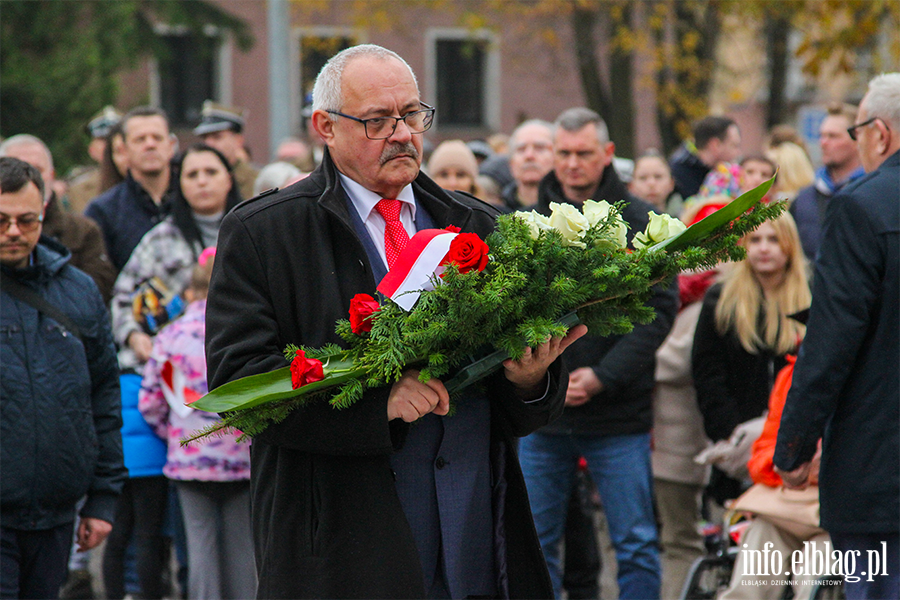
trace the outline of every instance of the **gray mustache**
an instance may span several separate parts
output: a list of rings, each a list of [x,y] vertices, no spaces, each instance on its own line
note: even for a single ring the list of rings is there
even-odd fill
[[[415,146],[410,142],[403,143],[391,144],[384,149],[381,155],[380,161],[382,165],[394,158],[400,155],[410,155],[415,159],[419,159],[419,154]]]

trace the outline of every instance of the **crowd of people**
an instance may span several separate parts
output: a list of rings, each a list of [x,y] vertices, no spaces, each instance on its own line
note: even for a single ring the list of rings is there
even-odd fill
[[[332,56],[316,79],[306,137],[285,138],[270,164],[257,169],[247,150],[242,110],[208,101],[184,150],[159,108],[102,109],[87,126],[94,165],[60,181],[45,141],[25,133],[0,141],[0,264],[2,268],[2,486],[0,598],[100,597],[185,598],[600,598],[599,571],[612,568],[620,599],[679,598],[692,565],[705,551],[703,525],[747,501],[752,490],[808,488],[821,520],[799,534],[764,512],[751,510],[741,545],[749,551],[772,541],[788,555],[806,541],[827,542],[840,552],[884,551],[886,576],[844,579],[847,598],[897,598],[900,573],[899,283],[900,73],[876,76],[859,106],[831,104],[819,128],[820,167],[816,169],[797,131],[780,125],[756,149],[744,146],[737,122],[725,116],[705,116],[669,158],[651,147],[635,157],[619,157],[602,116],[584,106],[567,109],[550,121],[532,119],[488,140],[445,140],[433,147],[426,137],[436,110],[422,101],[413,71],[399,55],[378,46],[362,44]],[[416,230],[453,225],[485,237],[498,214],[529,209],[549,216],[551,203],[624,202],[629,241],[647,226],[650,212],[667,213],[691,225],[774,177],[766,202],[784,200],[790,210],[741,239],[747,258],[657,285],[647,302],[656,318],[624,335],[586,336],[582,325],[506,364],[447,419],[449,395],[440,380],[422,383],[411,369],[390,388],[370,390],[349,410],[307,404],[249,442],[232,433],[186,448],[179,440],[219,419],[184,404],[233,379],[284,367],[283,346],[341,343],[333,328],[355,294],[372,292]],[[741,552],[723,598],[779,598],[785,579],[750,573]],[[606,522],[616,564],[601,564],[596,529],[599,507]],[[103,541],[101,581],[91,581],[87,558]],[[798,600],[809,596],[815,573],[793,580]]]

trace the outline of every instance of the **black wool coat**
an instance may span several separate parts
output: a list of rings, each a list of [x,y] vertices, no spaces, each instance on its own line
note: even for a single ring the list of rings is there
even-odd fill
[[[900,340],[900,208],[900,151],[888,158],[878,169],[843,188],[828,204],[813,284],[813,298],[806,335],[799,352],[792,383],[783,412],[774,459],[775,465],[789,472],[812,458],[822,436],[820,479],[821,526],[830,531],[871,534],[900,531]]]
[[[298,409],[254,439],[252,450],[252,515],[260,598],[413,598],[425,596],[423,575],[413,537],[395,490],[389,457],[402,440],[409,425],[387,419],[388,388],[371,390],[351,408],[340,411],[320,402]],[[327,154],[322,165],[309,177],[283,190],[244,203],[226,216],[220,230],[217,256],[207,306],[207,353],[210,389],[240,377],[285,367],[282,348],[289,343],[319,346],[329,342],[342,343],[334,331],[334,321],[346,317],[351,297],[358,293],[375,294],[376,282],[367,256],[351,222],[347,199],[334,166]],[[530,405],[516,400],[511,386],[502,376],[489,379],[487,392],[492,408],[491,460],[494,483],[495,554],[500,576],[498,589],[507,589],[511,598],[552,598],[549,578],[536,535],[513,440],[548,423],[562,412],[567,375],[558,360],[551,369],[551,392],[541,401]],[[413,184],[416,197],[440,228],[451,224],[484,237],[493,229],[495,210],[469,196],[445,192],[421,173]]]

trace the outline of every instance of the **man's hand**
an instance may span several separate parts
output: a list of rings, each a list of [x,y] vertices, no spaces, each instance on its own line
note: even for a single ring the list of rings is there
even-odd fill
[[[432,377],[426,384],[418,381],[419,371],[415,370],[409,370],[404,372],[400,379],[392,386],[387,405],[388,419],[393,420],[399,418],[406,422],[413,422],[425,415],[432,412],[438,415],[446,415],[449,410],[449,394],[441,381]]]
[[[784,487],[791,489],[803,490],[807,488],[809,484],[809,478],[812,462],[808,461],[790,472],[783,471],[776,466],[775,470],[782,478]]]
[[[506,377],[517,389],[523,398],[531,398],[540,397],[544,391],[539,385],[544,381],[548,367],[573,343],[587,332],[587,327],[581,324],[570,329],[565,337],[561,338],[555,337],[535,348],[526,348],[523,357],[517,361],[510,359],[503,362]]]
[[[133,350],[137,359],[142,363],[146,362],[149,358],[152,350],[153,343],[151,337],[145,333],[138,331],[134,331],[128,336],[127,343],[129,347]]]
[[[811,467],[808,476],[808,485],[818,486],[818,479],[819,475],[822,451],[822,442],[820,438],[818,445],[817,452],[811,460]]]
[[[96,547],[108,536],[112,528],[112,524],[104,520],[90,517],[81,517],[77,531],[77,537],[78,551],[83,552]]]
[[[571,372],[569,376],[569,382],[566,395],[565,406],[570,407],[575,407],[580,406],[586,403],[594,396],[602,391],[603,387],[602,383],[590,367],[582,367]]]

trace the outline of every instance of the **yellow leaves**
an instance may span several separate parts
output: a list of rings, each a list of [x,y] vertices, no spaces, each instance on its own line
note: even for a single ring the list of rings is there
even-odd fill
[[[559,37],[555,29],[548,28],[544,28],[539,31],[539,38],[552,47],[557,47],[559,44]]]
[[[483,13],[468,11],[463,14],[461,20],[463,26],[470,30],[477,30],[485,28],[488,26],[488,21],[486,16]]]
[[[686,53],[690,53],[694,52],[701,41],[700,31],[687,31],[681,40],[681,44],[682,48]]]

